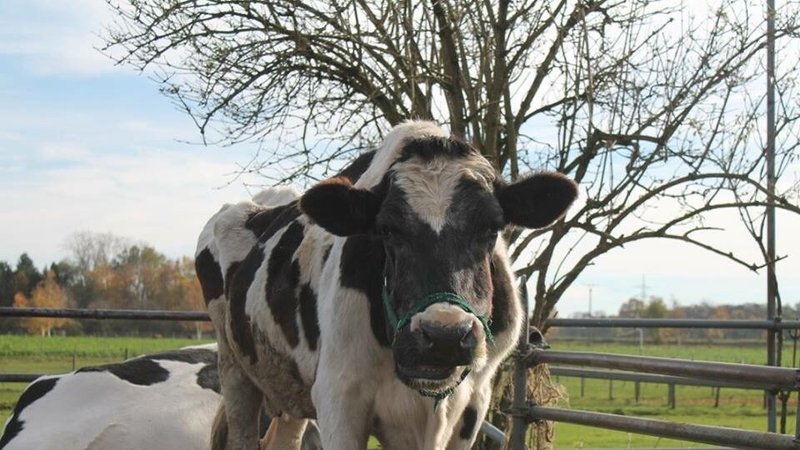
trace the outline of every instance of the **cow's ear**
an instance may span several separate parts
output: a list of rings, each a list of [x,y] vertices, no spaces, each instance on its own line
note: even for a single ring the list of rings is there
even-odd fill
[[[543,172],[528,177],[511,184],[498,187],[496,191],[496,195],[503,210],[506,223],[531,228],[542,228],[552,223],[564,214],[577,196],[577,186],[573,181],[561,174],[553,172]]]
[[[380,201],[377,195],[369,191],[353,187],[350,180],[344,177],[336,177],[322,182],[306,191],[300,200],[300,209],[315,223],[329,232],[338,236],[348,236],[367,233],[373,230],[376,216],[380,207]]]

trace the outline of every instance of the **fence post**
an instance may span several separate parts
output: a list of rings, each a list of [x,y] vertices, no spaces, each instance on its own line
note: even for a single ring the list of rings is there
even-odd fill
[[[635,383],[635,402],[638,404],[640,400],[640,383],[641,382],[637,381]]]
[[[585,377],[581,377],[580,380],[580,394],[581,398],[584,398],[585,394]]]
[[[610,401],[614,399],[613,396],[613,380],[609,379],[608,396],[608,398]]]
[[[720,387],[716,387],[718,388],[715,388],[715,401],[714,408],[718,408],[719,406],[720,396],[720,392],[721,388]]]
[[[671,409],[675,409],[676,405],[675,384],[669,384],[668,387],[668,400],[669,406]]]
[[[525,438],[528,426],[526,410],[527,406],[527,365],[525,361],[525,357],[529,349],[529,326],[527,285],[526,285],[527,277],[523,276],[520,279],[520,299],[522,304],[523,314],[523,323],[520,331],[520,335],[517,348],[517,355],[515,363],[513,383],[514,391],[512,417],[513,415],[513,425],[510,443],[510,450],[525,450]]]

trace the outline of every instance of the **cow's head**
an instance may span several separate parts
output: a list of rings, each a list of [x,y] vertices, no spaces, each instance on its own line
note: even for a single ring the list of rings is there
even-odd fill
[[[370,189],[355,188],[347,179],[333,178],[311,188],[301,199],[301,209],[318,225],[338,236],[370,234],[381,238],[386,253],[384,273],[384,299],[398,378],[414,389],[434,395],[448,391],[458,384],[466,370],[479,368],[485,363],[491,336],[486,322],[491,319],[493,294],[492,265],[498,263],[501,232],[510,225],[539,229],[560,218],[578,194],[574,182],[557,173],[539,173],[511,184],[502,184],[490,163],[468,144],[446,137],[426,137],[407,140],[380,184]]]

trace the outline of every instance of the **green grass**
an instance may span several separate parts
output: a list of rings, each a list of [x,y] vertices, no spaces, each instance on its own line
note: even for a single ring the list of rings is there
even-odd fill
[[[721,389],[718,407],[714,408],[715,400],[714,391],[709,387],[676,386],[676,408],[671,410],[667,403],[667,385],[641,383],[639,401],[635,402],[635,382],[613,381],[612,400],[609,400],[609,380],[586,380],[581,394],[581,381],[576,378],[560,377],[555,380],[566,387],[568,398],[563,401],[561,406],[578,409],[643,417],[653,419],[704,425],[722,426],[760,431],[766,431],[766,411],[763,406],[763,391],[732,389]],[[642,355],[734,363],[761,364],[766,360],[766,349],[762,346],[690,345],[645,345],[642,350],[636,345],[559,343],[551,342],[554,350],[580,351]],[[589,448],[651,448],[678,447],[701,448],[700,444],[670,440],[628,433],[561,423],[556,425],[556,449]],[[796,398],[792,397],[788,405],[787,430],[794,430],[795,422]],[[791,366],[791,352],[787,353],[788,358],[784,358],[784,366]]]
[[[201,341],[190,339],[182,339],[166,338],[160,339],[125,337],[62,337],[58,336],[46,338],[31,336],[18,336],[0,335],[0,356],[49,357],[60,359],[74,355],[78,357],[101,358],[114,358],[121,359],[127,354],[131,357],[146,353],[172,349],[211,341]]]
[[[609,400],[609,382],[604,380],[586,380],[582,397],[580,379],[563,377],[557,381],[566,387],[568,397],[560,405],[572,408],[688,423],[723,426],[762,431],[766,430],[766,413],[763,407],[763,394],[758,391],[734,389],[722,389],[718,408],[714,407],[714,396],[711,388],[677,386],[677,404],[674,410],[667,406],[667,386],[642,383],[638,404],[634,399],[634,382],[613,382],[613,400]],[[0,336],[0,373],[64,373],[78,367],[120,361],[124,358],[197,344],[201,341],[178,339],[71,337],[54,337]],[[644,355],[737,363],[762,364],[766,359],[764,346],[686,345],[647,345],[642,349],[632,345],[559,343],[551,342],[554,350],[582,351]],[[679,447],[702,448],[699,444],[675,441],[627,433],[561,423],[556,426],[556,448],[562,450],[577,448],[652,448]],[[25,385],[21,383],[0,383],[0,423],[4,423]],[[788,430],[794,430],[796,397],[789,402]],[[789,349],[783,365],[791,365],[791,353]],[[369,448],[379,448],[372,440]]]

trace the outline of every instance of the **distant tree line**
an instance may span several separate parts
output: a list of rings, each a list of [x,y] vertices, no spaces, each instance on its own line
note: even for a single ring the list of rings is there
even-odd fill
[[[671,307],[662,297],[652,296],[647,301],[634,297],[622,304],[616,315],[594,314],[593,318],[641,318],[656,319],[660,318],[681,319],[742,320],[763,320],[767,317],[766,304],[754,303],[712,305],[706,302],[684,306],[673,301]],[[692,343],[754,340],[763,341],[766,337],[766,331],[760,330],[732,329],[664,329],[641,329],[641,338],[650,343]],[[550,332],[554,339],[562,339],[624,341],[636,341],[640,339],[639,331],[632,329],[588,328],[557,328]],[[788,320],[800,318],[800,304],[792,306],[783,305],[783,317]],[[587,317],[587,314],[577,314],[576,317]]]
[[[195,275],[193,259],[185,257],[172,260],[147,244],[138,243],[107,233],[80,232],[71,236],[66,244],[69,256],[40,270],[27,253],[21,254],[15,265],[0,261],[0,306],[54,308],[98,308],[176,310],[202,310],[204,306],[200,287]],[[163,335],[194,334],[212,330],[210,324],[187,322],[107,320],[74,320],[39,318],[0,318],[0,333],[28,333],[41,335],[62,334],[122,334]]]

